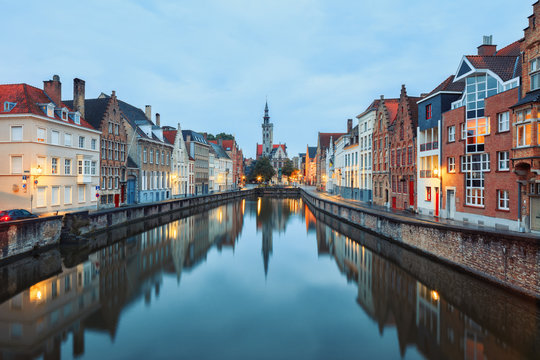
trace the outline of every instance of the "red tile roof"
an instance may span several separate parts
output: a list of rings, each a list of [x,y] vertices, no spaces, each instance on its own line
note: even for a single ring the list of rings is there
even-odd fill
[[[507,81],[521,74],[521,69],[520,65],[519,56],[474,56],[470,55],[465,57],[470,61],[474,68],[479,69],[488,69],[500,76],[503,81]]]
[[[3,106],[0,110],[0,114],[30,114],[47,117],[38,104],[47,104],[52,102],[51,100],[43,90],[26,84],[9,84],[5,85],[0,85],[0,103],[4,103],[6,101],[16,103],[16,105],[10,112],[3,112]],[[73,120],[68,117],[68,120],[63,120],[55,113],[54,118],[68,123],[72,125],[97,130],[81,117],[80,120],[80,125],[75,123]],[[70,111],[74,111],[63,103],[54,105],[57,107],[65,107]]]
[[[332,141],[336,141],[340,136],[347,134],[345,133],[319,133],[319,138],[318,145],[322,151],[328,148],[330,143],[330,138],[332,138]]]
[[[495,55],[498,56],[519,56],[520,54],[520,44],[522,40],[518,40],[497,51]]]
[[[361,117],[367,113],[378,108],[380,100],[378,98],[371,103],[365,111],[360,114],[356,116],[356,118],[360,118]]]
[[[385,99],[384,102],[385,105],[389,114],[390,119],[390,123],[393,123],[397,116],[399,105],[399,103],[400,99]]]
[[[256,151],[257,156],[261,156],[262,154],[262,144],[257,144],[257,153]],[[273,144],[273,149],[280,147],[282,147],[285,152],[286,152],[286,144]]]
[[[177,130],[165,130],[167,131],[163,131],[163,135],[165,138],[169,143],[174,145],[177,133]]]
[[[224,147],[222,148],[228,151],[232,151],[234,147],[235,143],[235,140],[222,140],[222,145],[220,146]],[[216,144],[218,144],[218,140],[210,140],[209,142]]]

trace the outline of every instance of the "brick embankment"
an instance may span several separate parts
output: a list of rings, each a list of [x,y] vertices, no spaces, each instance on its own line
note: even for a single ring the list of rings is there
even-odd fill
[[[525,234],[506,232],[498,232],[449,224],[438,223],[355,205],[350,203],[322,196],[312,191],[301,189],[302,197],[315,208],[349,224],[360,227],[400,245],[469,273],[510,289],[540,300],[540,242],[538,238]]]

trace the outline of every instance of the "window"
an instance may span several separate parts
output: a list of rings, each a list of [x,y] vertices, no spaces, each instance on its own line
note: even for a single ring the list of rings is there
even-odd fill
[[[5,101],[4,104],[4,112],[8,112],[12,110],[16,105],[18,103],[16,103]]]
[[[125,145],[123,144],[121,144],[121,150],[120,159],[121,161],[125,161]]]
[[[505,210],[509,210],[509,194],[508,190],[499,190],[497,191],[498,197],[498,209]]]
[[[454,142],[455,140],[455,126],[449,126],[448,129],[448,142]]]
[[[22,164],[22,156],[18,156],[11,156],[11,174],[22,174],[23,170],[22,169],[23,165]]]
[[[407,163],[410,165],[414,164],[413,163],[413,147],[411,146],[408,147],[407,158]]]
[[[112,160],[113,153],[113,149],[112,146],[113,146],[111,141],[108,141],[108,159],[111,160]]]
[[[46,170],[46,157],[38,156],[37,160],[37,164],[38,168],[42,169],[42,174],[45,174]]]
[[[46,205],[46,187],[38,187],[37,190],[36,203],[36,207],[45,207]]]
[[[102,178],[101,189],[104,189],[102,190],[106,189],[107,185],[107,180],[106,176],[103,176]]]
[[[11,141],[22,141],[23,134],[22,131],[22,126],[11,126]]]
[[[55,145],[59,145],[59,132],[54,130],[52,130],[51,133],[51,144]]]
[[[531,145],[532,135],[532,124],[530,123],[524,123],[526,124],[521,124],[516,126],[517,138],[517,146],[520,147],[530,146]]]
[[[91,148],[92,150],[96,150],[97,148],[97,139],[93,139],[95,138],[91,139]]]
[[[504,151],[502,152],[498,152],[498,170],[501,171],[509,171],[509,153],[508,151]]]
[[[156,150],[155,153],[156,156],[155,161],[156,165],[159,165],[159,150]]]
[[[427,120],[431,119],[432,115],[432,106],[433,105],[430,104],[426,105],[426,120]]]
[[[154,155],[153,156],[153,151],[154,150],[150,149],[149,160],[150,164],[153,164],[153,157]]]
[[[165,165],[165,155],[164,151],[161,151],[161,164],[164,165]]]
[[[108,124],[108,133],[111,134],[113,133],[113,125],[110,121]]]
[[[147,163],[147,150],[145,147],[143,150],[143,163]]]
[[[96,171],[97,163],[96,161],[92,161],[91,164],[91,170],[90,174],[93,176],[96,175]]]
[[[461,123],[461,140],[465,140],[467,137],[467,132],[466,130],[465,123]]]
[[[465,176],[466,184],[466,204],[472,206],[484,206],[484,172],[480,171],[468,171]]]
[[[115,189],[118,189],[119,185],[119,178],[117,177],[115,177]]]
[[[487,74],[485,75],[473,76],[466,78],[466,90],[464,95],[466,102],[466,118],[471,119],[485,116],[484,115],[484,99],[497,94],[498,83],[496,79]]]
[[[106,159],[107,149],[107,144],[106,140],[102,140],[101,149],[101,157],[102,159]]]
[[[537,59],[534,59],[529,62],[530,66],[530,70],[529,72],[530,76],[531,88],[530,90],[534,90],[540,88],[540,58],[535,58]]]
[[[64,191],[64,203],[67,204],[71,204],[72,202],[72,187],[70,186],[65,186]]]
[[[426,187],[426,201],[431,201],[431,187],[427,186],[429,187]]]
[[[466,155],[461,157],[461,172],[479,171],[483,172],[490,171],[490,158],[489,154],[476,154],[472,155]]]
[[[70,134],[65,133],[64,136],[64,145],[67,146],[71,146],[72,144],[72,135]]]
[[[46,139],[46,130],[43,128],[38,128],[37,131],[37,140],[38,142],[42,142],[44,143]]]
[[[497,115],[498,119],[498,131],[501,132],[509,131],[509,112],[503,112],[505,113],[500,113]]]
[[[114,159],[117,160],[118,160],[119,152],[119,145],[116,141],[114,144]]]
[[[59,193],[60,191],[60,187],[58,186],[52,186],[51,191],[51,205],[59,205],[60,203],[60,197]]]
[[[82,184],[84,185],[78,185],[78,199],[79,203],[82,203],[86,201],[86,185]]]
[[[85,146],[85,137],[81,136],[79,136],[79,148],[84,148]]]
[[[80,160],[78,162],[78,175],[83,175],[83,162],[84,161]]]
[[[466,151],[467,153],[480,152],[484,152],[484,144],[485,140],[484,137],[489,134],[489,123],[487,118],[477,118],[473,119],[467,120],[467,142]]]
[[[455,173],[456,170],[455,159],[454,157],[448,157],[448,163],[447,167],[448,173]]]
[[[90,160],[84,160],[84,175],[89,175],[91,174],[90,167],[91,167],[90,164],[91,164]]]
[[[58,158],[52,158],[51,161],[51,174],[55,175],[58,174]]]

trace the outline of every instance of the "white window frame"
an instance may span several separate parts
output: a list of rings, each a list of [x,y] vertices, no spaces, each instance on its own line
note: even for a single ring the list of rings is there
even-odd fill
[[[453,125],[448,127],[448,142],[455,142],[455,126]]]
[[[64,159],[64,175],[71,175],[72,160],[70,159]]]
[[[448,157],[447,160],[447,167],[448,173],[455,173],[456,171],[455,157]]]
[[[51,160],[51,175],[59,175],[59,158],[55,157],[52,157]]]
[[[73,199],[72,198],[72,186],[65,186],[64,189],[64,204],[72,204]],[[68,195],[70,196],[67,196]]]
[[[507,190],[497,190],[497,208],[500,210],[510,210],[509,203],[509,191]]]
[[[67,146],[72,146],[72,135],[69,133],[64,133],[64,145]],[[69,142],[68,140],[69,138]]]
[[[13,142],[18,141],[22,141],[23,139],[23,126],[21,125],[12,125],[10,128],[10,140]],[[18,136],[14,136],[14,129],[19,129],[20,127],[20,137]]]
[[[36,136],[37,142],[46,143],[47,139],[47,132],[45,128],[38,127],[36,131]]]
[[[97,139],[93,138],[91,140],[91,150],[97,150]]]
[[[509,125],[510,121],[509,120],[509,112],[507,111],[508,112],[504,112],[497,114],[498,126],[498,132],[506,132],[510,130],[510,126]]]
[[[37,187],[36,196],[36,208],[42,208],[47,206],[47,187],[45,186],[39,186]]]
[[[79,136],[78,139],[78,147],[84,149],[85,147],[85,137],[83,136]]]
[[[60,145],[60,132],[56,130],[51,130],[51,144],[54,145]]]
[[[22,174],[23,172],[23,155],[11,155],[10,158],[10,173],[13,174]],[[20,158],[20,171],[15,171],[14,168],[14,159],[16,158]]]
[[[80,203],[82,203],[86,202],[86,184],[79,184],[78,187],[78,202]],[[81,199],[81,195],[82,193],[82,201]],[[81,188],[83,190],[81,193]]]
[[[497,153],[497,159],[498,167],[497,165],[498,171],[509,171],[510,169],[509,151],[502,151]]]
[[[57,186],[51,186],[51,206],[59,206],[60,204],[60,186],[55,185]],[[55,195],[56,193],[56,197],[55,199]]]

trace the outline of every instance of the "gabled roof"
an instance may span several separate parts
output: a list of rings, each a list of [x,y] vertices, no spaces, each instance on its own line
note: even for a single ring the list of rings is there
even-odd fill
[[[222,140],[222,146],[224,150],[229,151],[233,151],[235,144],[235,140]],[[211,140],[207,142],[217,144],[220,142],[217,140]]]
[[[345,133],[319,133],[318,144],[322,151],[329,147],[330,141],[331,137],[332,138],[334,142],[336,140],[343,135],[347,134]]]
[[[510,107],[513,108],[524,104],[531,103],[536,103],[540,102],[540,89],[527,93],[525,97],[524,97],[515,104]]]
[[[388,112],[389,116],[390,123],[393,123],[397,116],[399,105],[400,99],[384,99],[384,104]]]
[[[375,99],[367,108],[365,111],[360,114],[356,116],[356,118],[360,118],[366,114],[371,111],[376,111],[379,105],[380,100],[379,99]]]
[[[500,77],[502,81],[507,81],[521,75],[521,63],[519,60],[520,56],[486,56],[470,55],[465,57],[476,70],[491,70]]]
[[[225,151],[221,146],[212,142],[210,142],[210,145],[218,157],[219,158],[230,159],[230,158]]]
[[[465,84],[465,80],[461,80],[454,82],[455,75],[452,75],[447,78],[430,92],[425,96],[421,98],[418,102],[421,102],[429,98],[438,93],[443,92],[463,92]]]
[[[85,115],[84,113],[85,120],[89,122],[95,129],[102,130],[101,127],[102,120],[107,109],[110,98],[98,98],[96,99],[85,99],[84,109]],[[73,108],[73,100],[64,100],[64,103]]]
[[[175,144],[176,137],[177,133],[177,130],[164,130],[163,133],[164,138],[171,144]]]
[[[256,155],[258,156],[262,156],[262,144],[257,144],[257,148]],[[276,149],[278,147],[283,147],[284,152],[286,152],[286,144],[273,144],[273,148],[271,149]]]
[[[0,109],[0,114],[31,114],[44,117],[48,117],[40,107],[40,104],[45,104],[52,103],[52,101],[43,90],[26,84],[8,84],[6,85],[0,85],[0,102],[2,106],[5,101],[17,104],[9,111],[5,112],[3,106]],[[80,120],[80,125],[75,123],[71,118],[63,121],[55,112],[54,119],[68,123],[75,126],[96,130],[93,126],[86,121],[81,115]],[[63,102],[59,104],[54,104],[56,108],[66,108],[71,112],[73,112],[72,107]]]

